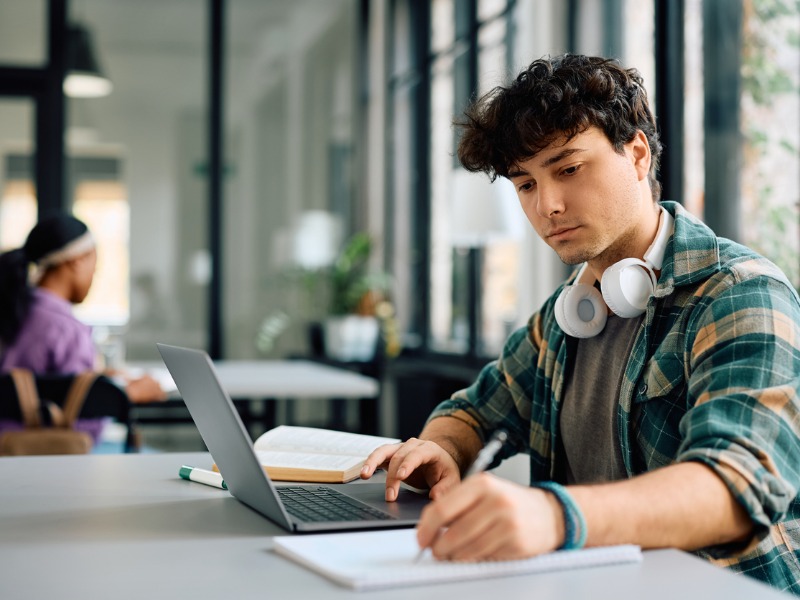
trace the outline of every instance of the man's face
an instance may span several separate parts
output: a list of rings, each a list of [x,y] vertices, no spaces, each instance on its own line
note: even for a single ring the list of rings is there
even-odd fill
[[[516,189],[524,212],[539,235],[567,265],[591,261],[601,270],[625,257],[640,255],[650,242],[643,240],[652,233],[642,230],[643,216],[654,209],[646,181],[650,160],[648,146],[643,134],[625,145],[623,153],[617,153],[601,129],[591,127],[565,143],[563,139],[557,140],[532,158],[524,161],[511,170],[509,177]]]

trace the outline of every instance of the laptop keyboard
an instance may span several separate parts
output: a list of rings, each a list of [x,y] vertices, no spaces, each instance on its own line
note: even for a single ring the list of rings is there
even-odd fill
[[[313,488],[301,487],[277,487],[282,502],[288,513],[298,521],[307,522],[327,522],[373,520],[393,520],[395,517],[349,497],[329,487],[322,486]]]

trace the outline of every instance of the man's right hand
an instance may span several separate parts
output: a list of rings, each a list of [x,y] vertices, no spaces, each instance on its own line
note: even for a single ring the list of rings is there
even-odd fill
[[[430,489],[429,496],[433,500],[461,481],[460,470],[454,458],[436,442],[414,438],[410,438],[407,442],[381,446],[372,452],[367,458],[360,474],[362,479],[369,479],[378,467],[386,469],[386,501],[395,501],[398,497],[400,482],[404,481],[413,487]]]

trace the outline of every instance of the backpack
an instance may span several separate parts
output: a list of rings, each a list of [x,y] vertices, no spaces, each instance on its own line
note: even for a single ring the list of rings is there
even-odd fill
[[[10,431],[0,434],[0,456],[71,454],[87,454],[93,446],[93,439],[88,433],[76,431],[73,427],[87,395],[98,375],[97,373],[87,372],[76,375],[68,391],[63,408],[48,400],[41,403],[32,372],[25,369],[12,369],[11,374],[17,394],[16,395],[25,429],[18,431]]]

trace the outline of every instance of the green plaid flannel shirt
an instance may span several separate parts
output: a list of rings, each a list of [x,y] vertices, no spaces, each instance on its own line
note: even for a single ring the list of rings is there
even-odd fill
[[[712,547],[697,553],[716,563],[767,582],[780,589],[800,594],[800,298],[781,271],[767,260],[742,246],[720,237],[674,202],[661,203],[675,216],[675,226],[654,296],[649,303],[623,376],[617,415],[622,454],[629,477],[677,462],[698,461],[710,466],[724,481],[756,525],[755,536],[745,544]],[[495,463],[521,451],[530,454],[530,481],[556,479],[558,422],[565,384],[574,360],[576,340],[565,335],[555,322],[554,305],[562,285],[524,327],[511,334],[499,359],[485,366],[474,384],[438,406],[429,418],[451,415],[470,424],[483,439],[499,426],[511,434]]]

